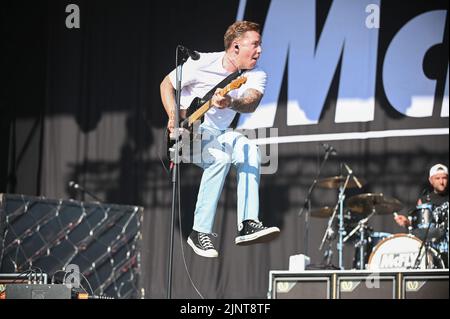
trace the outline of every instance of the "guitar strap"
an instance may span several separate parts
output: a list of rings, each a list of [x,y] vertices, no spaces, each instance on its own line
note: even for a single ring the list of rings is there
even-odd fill
[[[215,92],[218,88],[222,89],[223,88],[230,83],[244,72],[247,70],[245,69],[241,70],[239,70],[229,75],[209,91],[203,97],[198,104],[202,105],[211,99]],[[192,145],[193,141],[191,138],[190,143],[191,145],[189,157],[191,157],[193,148]],[[235,116],[234,120],[233,118],[232,124],[237,122],[238,116]],[[166,141],[168,138],[166,133],[165,138]],[[201,121],[203,122],[203,117],[202,115]],[[239,113],[236,114],[239,115]],[[167,144],[169,143],[164,143]],[[170,159],[170,154],[169,157]]]
[[[205,95],[201,100],[200,105],[203,105],[207,101],[211,99],[215,92],[218,88],[222,89],[223,88],[239,76],[243,74],[242,73],[246,71],[246,69],[242,69],[244,70],[239,70],[235,72],[230,74],[214,87],[207,93]],[[234,118],[230,124],[230,128],[236,128],[240,113],[237,113]],[[201,120],[203,123],[203,116]]]
[[[204,104],[207,101],[211,99],[215,92],[218,88],[222,89],[223,88],[239,76],[244,72],[246,71],[245,69],[243,70],[239,70],[233,73],[232,73],[225,78],[219,83],[209,91],[205,95],[201,100],[201,104],[200,105]]]

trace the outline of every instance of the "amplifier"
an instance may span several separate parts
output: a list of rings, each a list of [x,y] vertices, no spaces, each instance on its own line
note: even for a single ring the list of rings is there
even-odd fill
[[[279,299],[330,299],[332,294],[333,279],[331,273],[311,271],[306,272],[309,276],[303,276],[298,273],[286,271],[279,272],[271,271],[271,279],[269,283],[269,289],[268,298]]]
[[[401,279],[402,291],[402,299],[425,299],[429,298],[436,299],[449,299],[449,279],[448,274],[435,274],[431,275],[427,273],[418,273],[414,274],[404,274]]]
[[[448,269],[430,269],[428,270],[413,270],[381,271],[377,272],[366,270],[315,270],[299,272],[283,271],[270,271],[268,298],[279,299],[429,299],[449,299],[449,274]]]
[[[34,283],[43,284],[47,284],[48,280],[48,275],[45,273],[36,273],[29,271],[25,271],[27,272],[19,273],[0,273],[0,284],[29,284]]]
[[[44,285],[42,284],[7,284],[6,287],[6,299],[71,299],[71,288],[63,284]]]
[[[395,273],[389,273],[377,274],[379,273],[367,274],[356,273],[352,274],[345,274],[337,275],[336,288],[336,299],[396,299],[396,294],[397,282]]]

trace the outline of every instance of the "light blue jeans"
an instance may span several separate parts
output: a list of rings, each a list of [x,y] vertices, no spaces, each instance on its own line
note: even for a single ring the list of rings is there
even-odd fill
[[[193,229],[199,232],[206,233],[212,233],[217,205],[229,170],[232,164],[237,170],[237,219],[238,227],[245,220],[251,219],[258,222],[259,204],[260,158],[260,153],[257,145],[239,132],[228,130],[222,131],[201,124],[200,128],[202,133],[201,150],[201,159],[198,157],[199,153],[194,151],[194,156],[197,156],[196,164],[204,170],[201,181],[194,216],[194,222]]]

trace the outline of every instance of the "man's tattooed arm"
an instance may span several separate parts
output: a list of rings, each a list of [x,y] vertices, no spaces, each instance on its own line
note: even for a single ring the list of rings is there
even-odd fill
[[[255,111],[261,100],[263,96],[263,94],[257,90],[255,89],[248,89],[244,92],[243,96],[237,99],[232,99],[230,106],[230,108],[239,113],[251,113]]]

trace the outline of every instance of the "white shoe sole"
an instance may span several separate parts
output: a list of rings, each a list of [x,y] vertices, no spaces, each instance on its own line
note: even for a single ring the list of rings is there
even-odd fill
[[[210,249],[205,251],[200,249],[197,247],[196,246],[191,239],[192,238],[188,238],[187,242],[191,247],[194,251],[195,253],[201,256],[209,258],[214,258],[218,257],[218,252],[214,249]]]
[[[235,244],[238,245],[242,246],[260,243],[265,243],[270,241],[276,238],[280,233],[280,229],[277,227],[271,227],[264,230],[248,235],[240,236],[235,238]]]

